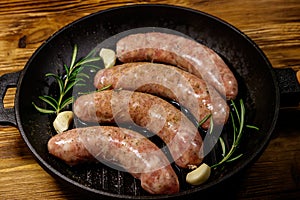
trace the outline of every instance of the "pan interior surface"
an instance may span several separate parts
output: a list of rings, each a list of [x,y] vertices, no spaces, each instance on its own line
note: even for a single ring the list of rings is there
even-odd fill
[[[189,194],[200,192],[221,182],[235,174],[256,158],[266,146],[269,140],[277,118],[279,103],[278,90],[270,64],[263,53],[259,50],[257,46],[242,33],[223,21],[201,12],[173,6],[155,5],[139,5],[112,9],[93,14],[77,21],[67,26],[55,34],[35,52],[25,67],[19,82],[16,98],[16,109],[18,125],[23,138],[37,160],[46,171],[72,185],[94,194],[123,199],[143,199],[174,198]],[[111,169],[102,164],[89,164],[72,167],[49,155],[47,148],[47,142],[55,132],[51,125],[55,116],[38,113],[32,105],[32,102],[37,102],[40,95],[57,95],[56,86],[53,80],[45,79],[45,74],[50,72],[58,74],[63,72],[63,65],[70,63],[74,45],[78,45],[78,58],[85,56],[100,43],[106,39],[121,32],[140,27],[161,27],[171,29],[182,33],[211,48],[219,54],[229,66],[238,80],[239,86],[239,97],[244,100],[246,108],[246,122],[261,128],[258,132],[244,133],[245,137],[239,150],[244,156],[233,164],[226,165],[222,170],[215,171],[209,181],[200,187],[191,186],[185,183],[184,171],[177,169],[181,185],[180,193],[173,195],[151,196],[142,189],[138,180],[134,179],[130,174]],[[213,156],[207,162],[214,162],[217,158]]]

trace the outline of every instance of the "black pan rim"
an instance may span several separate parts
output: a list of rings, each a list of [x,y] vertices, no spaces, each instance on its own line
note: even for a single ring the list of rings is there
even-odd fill
[[[190,194],[195,192],[199,192],[225,181],[232,176],[255,160],[255,158],[259,156],[267,146],[271,138],[271,134],[274,130],[279,113],[280,101],[279,88],[275,87],[276,91],[275,92],[276,103],[275,107],[271,126],[267,132],[268,136],[264,142],[256,152],[244,162],[240,168],[230,172],[223,177],[222,180],[212,182],[207,184],[200,188],[195,188],[175,194],[171,195],[140,196],[124,195],[113,194],[103,191],[101,191],[84,186],[68,178],[63,175],[44,160],[40,156],[38,153],[30,143],[23,129],[20,116],[20,111],[19,106],[21,102],[19,98],[20,92],[20,87],[17,88],[15,99],[15,109],[17,126],[23,139],[33,155],[37,161],[46,171],[70,184],[80,188],[87,191],[91,192],[97,195],[104,195],[110,197],[132,199],[138,198],[141,199],[152,199],[165,198],[178,197],[184,195]],[[65,26],[56,32],[45,41],[34,53],[28,61],[25,66],[20,75],[17,86],[20,86],[22,83],[24,75],[29,67],[32,60],[38,55],[40,50],[46,45],[51,42],[53,38],[60,34],[74,25],[83,21],[88,18],[108,12],[114,12],[115,10],[119,10],[131,8],[137,9],[140,7],[157,7],[169,9],[173,9],[184,10],[188,12],[192,12],[198,15],[204,15],[207,17],[217,21],[228,27],[241,36],[250,44],[252,45],[264,60],[270,72],[274,82],[273,83],[276,87],[278,84],[273,69],[269,61],[266,56],[260,48],[247,36],[242,32],[230,24],[221,19],[204,12],[184,7],[165,4],[139,4],[135,5],[131,5],[116,7],[111,8],[93,13],[76,20]]]

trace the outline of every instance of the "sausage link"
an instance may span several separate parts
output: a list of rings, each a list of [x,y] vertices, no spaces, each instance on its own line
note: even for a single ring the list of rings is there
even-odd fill
[[[129,35],[119,40],[116,45],[117,57],[121,62],[148,61],[168,63],[174,65],[192,73],[197,76],[202,78],[218,90],[223,95],[228,99],[233,99],[236,97],[238,90],[238,84],[232,72],[219,55],[209,48],[193,40],[176,35],[157,32],[150,32],[146,33],[142,33]]]
[[[149,93],[159,96],[174,100],[178,102],[192,113],[198,121],[211,114],[214,122],[216,125],[225,124],[228,118],[229,108],[225,100],[212,88],[208,89],[205,82],[201,79],[192,74],[170,65],[151,63],[134,62],[132,63],[127,63],[104,69],[98,71],[94,79],[94,86],[99,89],[100,89],[108,85],[115,89],[123,88],[123,89]],[[208,129],[210,122],[210,120],[207,120],[201,127]]]
[[[172,105],[166,101],[158,97],[146,93],[134,92],[123,90],[105,90],[107,91],[98,92],[80,96],[74,103],[73,111],[78,118],[84,121],[101,123],[105,122],[128,123],[134,123],[155,133],[166,143],[175,162],[179,167],[187,168],[191,165],[196,165],[200,164],[203,158],[202,143],[202,139],[196,127],[189,121],[187,117]]]
[[[169,161],[160,149],[148,139],[137,132],[123,128],[108,126],[92,126],[94,127],[89,127],[73,129],[60,134],[58,134],[51,138],[48,143],[48,149],[51,154],[63,160],[70,165],[78,164],[84,162],[98,160],[108,162],[122,167],[130,173],[136,178],[140,179],[142,188],[153,194],[168,194],[177,193],[179,190],[179,182],[176,174],[170,165]]]

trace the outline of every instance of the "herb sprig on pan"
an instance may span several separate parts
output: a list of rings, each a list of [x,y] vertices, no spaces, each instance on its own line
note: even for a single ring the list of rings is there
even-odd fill
[[[40,101],[41,100],[50,106],[50,109],[43,108],[38,106],[33,102],[32,103],[33,105],[39,112],[47,114],[58,114],[65,108],[74,101],[74,97],[67,95],[70,90],[77,84],[81,84],[78,82],[84,82],[84,78],[89,78],[87,74],[82,73],[83,66],[97,67],[94,65],[92,63],[101,59],[100,57],[92,57],[93,51],[83,58],[76,62],[77,58],[77,51],[78,53],[77,45],[75,45],[73,51],[71,62],[69,68],[65,63],[64,65],[65,73],[67,74],[60,76],[53,73],[48,73],[44,76],[53,78],[57,81],[59,88],[59,94],[57,99],[49,95],[45,95],[39,96]]]
[[[230,116],[233,132],[233,141],[230,147],[228,147],[228,153],[226,150],[226,146],[224,141],[222,137],[219,137],[219,141],[222,149],[222,157],[223,157],[220,161],[210,167],[212,168],[216,168],[221,165],[225,163],[228,163],[236,160],[243,156],[243,154],[242,153],[237,155],[234,154],[239,146],[244,130],[245,127],[257,130],[259,130],[259,128],[255,126],[245,124],[245,107],[242,99],[240,99],[239,103],[240,105],[238,110],[238,107],[232,99],[231,102],[234,111],[232,112],[231,110],[230,115]]]
[[[240,105],[239,110],[233,99],[231,102],[233,109],[230,113],[230,118],[233,130],[233,141],[231,145],[226,145],[222,136],[219,137],[219,141],[222,149],[222,159],[215,164],[210,166],[203,162],[200,166],[191,166],[192,171],[186,175],[186,182],[192,185],[198,185],[202,184],[208,180],[211,174],[211,169],[215,169],[222,165],[236,160],[243,156],[242,154],[235,155],[237,149],[238,149],[242,136],[245,127],[258,130],[256,126],[245,125],[245,108],[242,98],[239,102]],[[211,125],[210,127],[213,127],[212,122],[213,124],[212,115],[209,115],[199,122],[199,127],[209,119],[211,120]],[[212,128],[207,131],[208,134],[213,134]],[[228,152],[226,151],[228,148]]]

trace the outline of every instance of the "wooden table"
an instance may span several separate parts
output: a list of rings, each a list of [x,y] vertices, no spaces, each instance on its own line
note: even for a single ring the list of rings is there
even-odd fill
[[[139,3],[164,3],[189,7],[206,12],[223,19],[235,26],[252,38],[266,54],[274,68],[292,68],[296,70],[300,70],[300,2],[296,0],[214,0],[210,1],[202,0],[190,0],[180,1],[162,0],[142,1],[138,0],[124,3],[120,0],[109,0],[99,1],[93,0],[75,1],[37,0],[33,1],[19,0],[2,0],[0,4],[0,75],[11,72],[21,70],[34,52],[45,40],[62,27],[75,20],[94,12],[117,6]],[[300,199],[300,106],[292,109],[282,109],[274,135],[268,147],[256,163],[228,184],[227,188],[217,192],[223,195],[223,199]],[[0,199],[78,199],[83,197],[64,186],[59,184],[38,165],[31,155],[20,136],[17,128],[6,126],[0,126]],[[12,107],[14,103],[14,97],[15,89],[9,89],[5,97],[4,102],[6,107]]]

